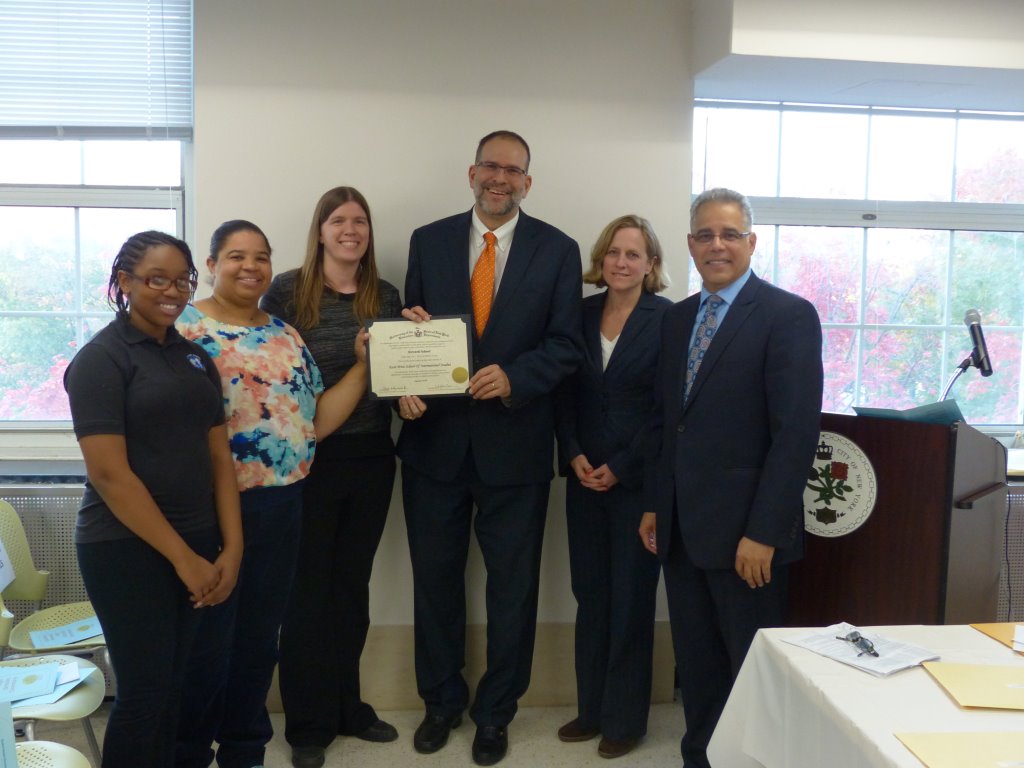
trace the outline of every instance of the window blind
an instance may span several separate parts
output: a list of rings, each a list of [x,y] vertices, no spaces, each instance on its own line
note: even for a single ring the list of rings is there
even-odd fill
[[[191,138],[192,125],[192,0],[0,0],[0,138],[24,137],[109,138],[147,137],[160,138]]]

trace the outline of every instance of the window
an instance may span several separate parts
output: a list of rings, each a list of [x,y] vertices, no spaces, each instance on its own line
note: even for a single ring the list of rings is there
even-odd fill
[[[0,140],[0,421],[32,421],[69,420],[70,414],[62,383],[63,371],[77,349],[112,318],[105,294],[112,262],[121,243],[131,234],[148,228],[178,233],[182,230],[181,142],[32,141]],[[42,181],[50,177],[68,181],[77,172],[87,179],[94,158],[98,164],[96,174],[113,183],[120,173],[140,186],[67,184],[53,186]]]
[[[979,310],[995,372],[986,379],[971,367],[950,392],[971,424],[991,426],[1021,423],[1024,398],[1021,373],[1024,315],[1024,116],[849,107],[701,102],[695,111],[693,187],[695,194],[709,187],[727,186],[748,194],[754,209],[758,242],[752,266],[759,275],[814,302],[824,331],[825,410],[850,413],[855,405],[905,409],[937,400],[960,362],[971,353],[971,342],[963,320],[968,309]],[[691,269],[690,289],[699,290],[699,275]]]
[[[65,422],[71,417],[62,384],[63,370],[78,348],[113,317],[105,294],[113,257],[127,236],[149,228],[184,235],[184,179],[191,139],[191,3],[187,0],[114,0],[83,3],[78,0],[5,0],[0,7],[0,420],[8,427],[36,422]]]

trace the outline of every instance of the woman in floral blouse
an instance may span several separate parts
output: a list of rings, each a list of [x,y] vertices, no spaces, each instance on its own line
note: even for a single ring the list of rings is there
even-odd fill
[[[236,220],[223,223],[213,234],[207,265],[213,277],[213,295],[188,307],[177,322],[178,331],[204,348],[216,364],[222,381],[228,433],[241,499],[244,551],[237,589],[230,600],[206,611],[189,663],[180,714],[176,766],[208,767],[214,755],[211,744],[217,741],[219,766],[261,766],[265,748],[273,733],[265,702],[278,656],[278,633],[290,592],[298,555],[302,518],[302,485],[313,460],[317,439],[334,431],[350,415],[365,389],[364,336],[356,339],[358,361],[342,379],[325,391],[318,367],[298,332],[284,321],[259,309],[259,300],[272,283],[271,249],[265,234],[252,222]]]

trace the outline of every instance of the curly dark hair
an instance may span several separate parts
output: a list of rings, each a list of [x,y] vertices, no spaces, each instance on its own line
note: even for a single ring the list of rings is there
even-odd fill
[[[198,275],[189,246],[182,240],[172,235],[163,232],[150,230],[133,235],[124,242],[114,260],[109,279],[107,293],[108,300],[119,312],[127,312],[128,303],[120,287],[118,273],[122,271],[131,274],[150,248],[162,245],[170,245],[179,250],[185,256],[191,280],[196,280]]]

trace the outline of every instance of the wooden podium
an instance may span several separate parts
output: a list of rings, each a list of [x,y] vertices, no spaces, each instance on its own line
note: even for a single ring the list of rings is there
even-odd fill
[[[823,413],[821,430],[839,434],[856,444],[869,458],[876,478],[877,497],[875,507],[862,526],[845,535],[833,538],[806,534],[804,559],[791,567],[789,626],[826,626],[843,620],[859,626],[897,624],[952,624],[995,621],[1007,504],[1005,447],[961,421],[949,426],[867,417]]]

